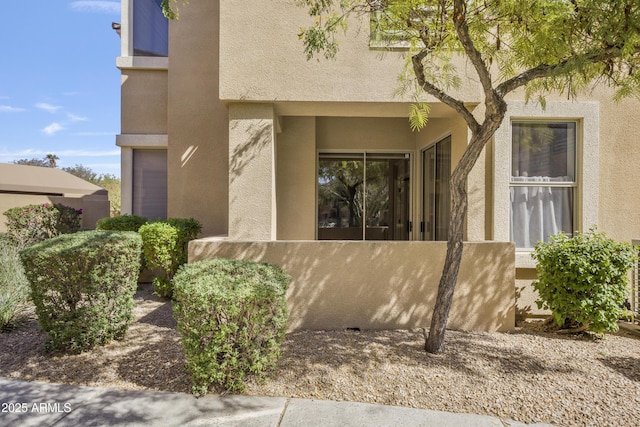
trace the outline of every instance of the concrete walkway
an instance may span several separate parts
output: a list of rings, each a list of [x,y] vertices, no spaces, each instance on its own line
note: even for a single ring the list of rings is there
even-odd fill
[[[207,396],[197,399],[188,394],[175,393],[130,391],[29,382],[0,378],[0,427],[81,426],[240,426],[244,427],[259,426],[303,427],[326,426],[390,426],[407,427],[411,426],[478,427],[526,426],[527,424],[504,420],[490,416],[451,413],[371,404],[271,397],[231,396]]]

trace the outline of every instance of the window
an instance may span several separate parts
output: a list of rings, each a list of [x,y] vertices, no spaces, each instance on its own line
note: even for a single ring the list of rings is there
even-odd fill
[[[161,149],[133,149],[133,214],[152,219],[165,219],[167,215],[167,150]]]
[[[162,12],[161,5],[162,0],[133,0],[133,39],[134,55],[139,56],[168,56],[168,20],[164,16]]]
[[[318,240],[408,240],[411,229],[409,200],[410,194],[410,154],[351,153],[347,154],[320,153],[318,167]]]
[[[430,28],[447,20],[447,15],[453,14],[452,5],[444,2],[434,5],[417,4],[408,9],[401,7],[393,7],[388,0],[374,0],[369,2],[370,12],[370,46],[375,48],[379,47],[408,48],[414,43],[420,43],[420,28]]]
[[[539,241],[549,241],[549,236],[562,231],[571,235],[574,230],[576,181],[576,122],[525,122],[512,122],[511,176],[510,180],[511,222],[510,236],[517,248],[530,249]]]
[[[422,239],[428,241],[445,241],[448,237],[451,198],[449,183],[451,167],[451,137],[448,136],[422,152],[423,179],[423,221],[421,225]]]

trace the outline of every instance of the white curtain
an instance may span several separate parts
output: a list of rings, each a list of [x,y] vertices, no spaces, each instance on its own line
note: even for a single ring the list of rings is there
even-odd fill
[[[549,236],[562,231],[570,234],[573,230],[572,187],[561,187],[538,185],[529,186],[514,186],[510,187],[511,205],[511,237],[517,248],[531,248],[539,241],[549,241]],[[534,183],[569,182],[571,177],[531,177],[521,176],[512,178],[512,182]]]

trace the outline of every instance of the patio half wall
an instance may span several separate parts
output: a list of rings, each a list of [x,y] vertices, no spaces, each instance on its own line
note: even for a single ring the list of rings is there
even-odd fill
[[[235,258],[278,264],[293,277],[287,295],[290,312],[288,331],[358,328],[363,329],[397,329],[428,328],[446,252],[446,242],[321,241],[231,241],[218,238],[193,240],[189,245],[189,262],[215,258]],[[512,243],[494,242],[466,242],[448,325],[450,329],[481,331],[507,331],[515,328],[515,250]]]

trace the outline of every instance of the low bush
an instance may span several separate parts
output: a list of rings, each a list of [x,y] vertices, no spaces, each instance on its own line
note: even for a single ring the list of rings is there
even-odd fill
[[[99,230],[124,231],[129,231],[138,232],[141,226],[150,222],[150,219],[136,215],[125,214],[120,216],[100,218],[96,223],[96,229]],[[142,272],[148,268],[145,261],[143,253],[141,252],[140,266],[139,279]]]
[[[10,236],[4,234],[0,234],[0,331],[11,329],[28,303],[29,297],[29,286],[19,256],[19,250],[17,245]]]
[[[233,392],[241,392],[245,387],[245,379],[248,375],[261,376],[268,370],[274,368],[280,353],[280,347],[285,335],[288,313],[285,294],[291,278],[278,266],[239,260],[216,259],[196,262],[182,266],[174,278],[174,315],[187,361],[186,367],[191,377],[193,394],[204,395],[212,385]]]
[[[50,350],[84,351],[109,342],[113,339],[123,338],[133,318],[132,312],[134,304],[133,295],[136,290],[141,248],[141,238],[137,233],[113,231],[86,231],[73,234],[59,236],[31,246],[23,250],[20,254],[31,289],[31,295],[41,327],[49,336],[45,347]]]
[[[177,246],[179,249],[180,253],[177,261],[179,266],[187,262],[188,252],[187,247],[189,241],[195,239],[201,231],[202,225],[196,220],[192,218],[168,218],[165,222],[179,230],[178,231],[178,237]]]
[[[532,256],[537,262],[538,280],[533,283],[533,287],[539,293],[538,308],[551,310],[553,318],[559,326],[573,325],[599,333],[618,330],[617,321],[623,313],[623,304],[628,292],[628,273],[637,255],[629,243],[616,242],[593,228],[587,233],[579,233],[571,238],[561,233],[552,237],[548,243],[541,242],[536,245]]]
[[[172,279],[179,267],[187,262],[187,245],[190,240],[196,238],[201,229],[200,223],[194,219],[171,218],[165,221],[147,223],[140,227],[139,232],[142,237],[145,265],[152,269],[160,269],[160,274],[153,278],[154,292],[160,296],[171,298],[173,293]]]
[[[180,256],[180,250],[178,246],[178,230],[174,227],[168,224],[161,222],[156,222],[143,225],[139,231],[143,244],[143,253],[146,266],[152,269],[159,269],[160,273],[153,280],[154,292],[160,296],[165,297],[171,297],[173,292],[173,288],[171,284],[172,277],[179,265],[177,260]]]
[[[21,248],[62,234],[73,233],[79,230],[81,225],[81,217],[82,211],[60,204],[35,204],[22,207],[11,208],[3,213],[7,218],[7,231],[16,241]]]
[[[131,231],[138,232],[141,226],[149,222],[147,218],[135,215],[124,214],[119,216],[102,218],[96,222],[96,229],[101,230],[126,231]]]

